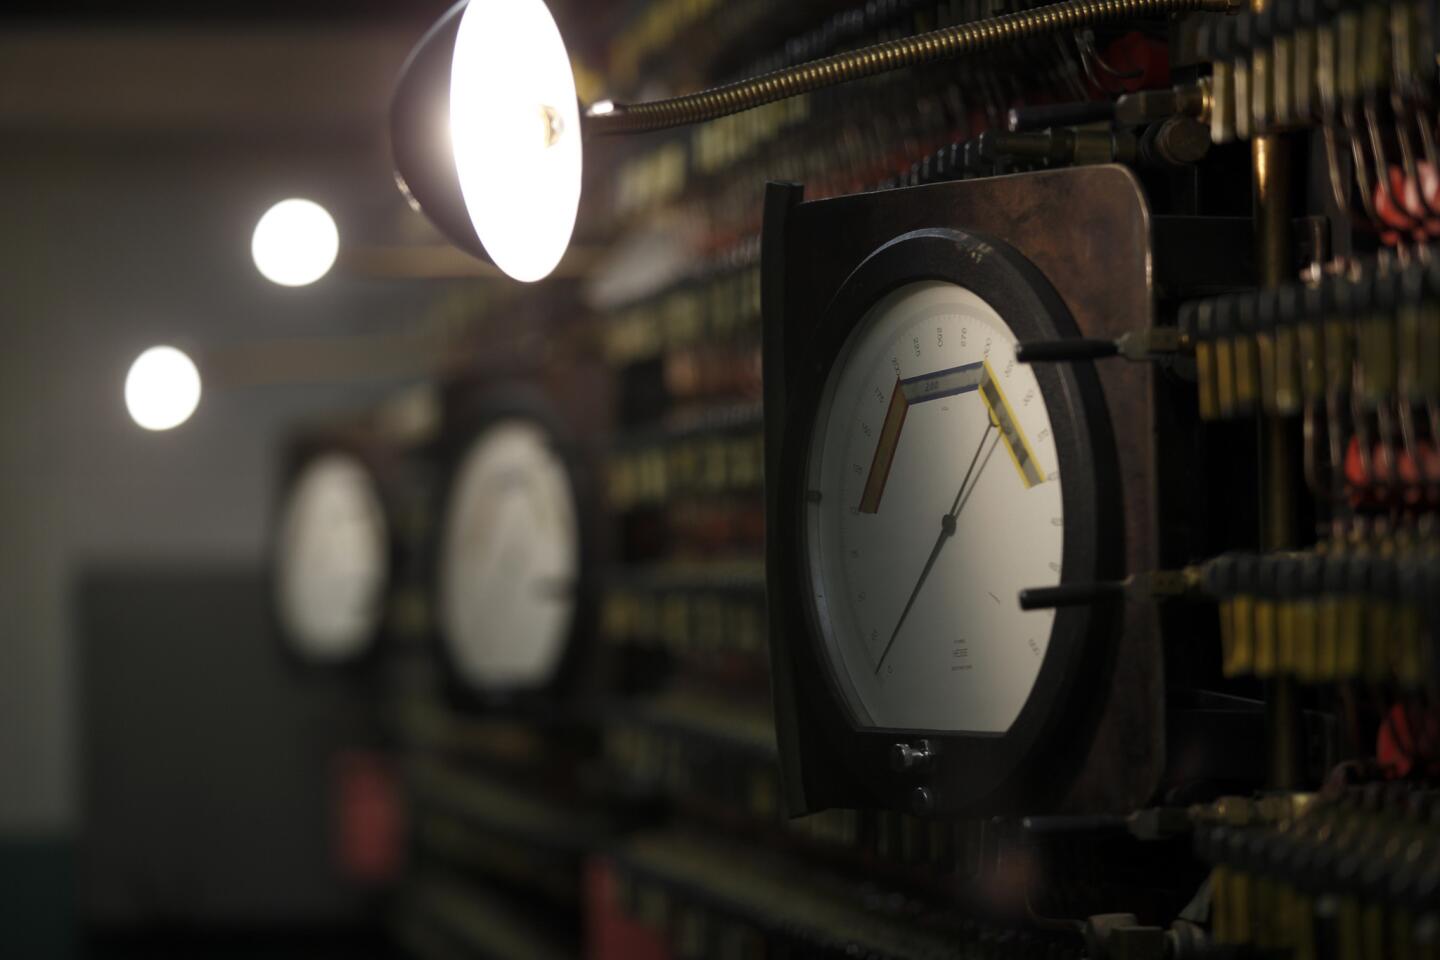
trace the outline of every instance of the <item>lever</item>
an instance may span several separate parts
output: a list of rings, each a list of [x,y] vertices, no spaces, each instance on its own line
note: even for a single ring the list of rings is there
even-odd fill
[[[1180,570],[1156,571],[1131,575],[1121,580],[1066,584],[1049,587],[1024,588],[1019,593],[1019,606],[1025,611],[1117,603],[1129,598],[1140,599],[1153,599],[1191,595],[1202,592],[1204,580],[1204,568],[1191,566]]]
[[[1154,360],[1171,355],[1187,353],[1192,349],[1191,337],[1179,328],[1167,326],[1129,332],[1114,340],[1091,338],[1069,338],[1053,340],[1019,342],[1016,347],[1016,360],[1023,363],[1046,362],[1072,362],[1120,356],[1133,361]]]

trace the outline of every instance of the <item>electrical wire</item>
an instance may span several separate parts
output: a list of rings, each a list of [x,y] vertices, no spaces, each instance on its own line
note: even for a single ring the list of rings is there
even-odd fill
[[[764,75],[673,98],[627,104],[604,101],[591,107],[584,118],[587,135],[611,135],[659,130],[715,119],[790,97],[888,71],[968,55],[1034,37],[1111,21],[1142,18],[1191,11],[1231,12],[1240,9],[1242,0],[1068,0],[1050,5],[953,26],[890,41],[777,70]]]

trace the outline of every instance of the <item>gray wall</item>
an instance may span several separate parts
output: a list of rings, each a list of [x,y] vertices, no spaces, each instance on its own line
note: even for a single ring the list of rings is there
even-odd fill
[[[69,956],[77,942],[76,921],[328,922],[354,904],[353,892],[335,880],[324,833],[326,756],[354,736],[355,700],[333,684],[316,690],[285,670],[262,627],[263,563],[279,439],[292,423],[373,404],[398,381],[220,388],[210,380],[195,418],[174,432],[149,434],[128,421],[121,392],[128,365],[143,348],[166,341],[201,355],[285,339],[404,333],[431,319],[452,285],[366,277],[343,259],[395,245],[437,240],[394,191],[384,138],[386,100],[401,61],[446,0],[396,4],[296,0],[282,4],[133,4],[22,4],[29,13],[0,4],[0,737],[0,956]],[[248,251],[253,224],[270,203],[298,194],[329,206],[341,229],[342,263],[314,287],[292,290],[270,285],[255,272]],[[193,602],[200,587],[165,578],[216,571],[236,591],[221,629],[204,631],[205,604],[165,608],[166,595]]]
[[[272,338],[397,330],[423,314],[429,294],[425,285],[375,281],[335,272],[311,288],[287,289],[271,285],[255,272],[247,248],[254,221],[273,200],[308,194],[333,209],[345,243],[373,239],[396,214],[383,152],[371,145],[258,150],[237,142],[216,149],[160,143],[101,149],[93,145],[0,156],[0,532],[0,834],[66,831],[77,820],[74,637],[67,599],[76,570],[95,561],[218,560],[260,564],[270,502],[275,443],[287,423],[377,399],[385,385],[271,386],[207,392],[194,419],[172,432],[151,434],[132,426],[124,409],[121,388],[129,362],[145,346],[165,341],[196,350]]]

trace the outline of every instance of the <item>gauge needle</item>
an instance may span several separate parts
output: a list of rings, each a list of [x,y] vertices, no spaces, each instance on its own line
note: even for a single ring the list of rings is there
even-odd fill
[[[991,417],[981,438],[950,509],[941,519],[941,531],[915,585],[910,594],[893,631],[876,665],[875,672],[878,675],[943,547],[956,530],[958,516],[969,499],[968,492],[973,491],[999,440],[998,436],[990,444],[989,450],[981,463],[981,454],[995,427],[995,419]]]

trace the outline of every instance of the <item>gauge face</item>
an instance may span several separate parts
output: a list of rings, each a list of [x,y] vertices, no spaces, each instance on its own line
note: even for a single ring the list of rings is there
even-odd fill
[[[1021,588],[1059,583],[1065,535],[1060,476],[1053,426],[1033,371],[1014,360],[1015,335],[998,312],[976,293],[952,283],[928,281],[905,285],[873,305],[851,331],[825,381],[812,431],[806,471],[804,557],[826,659],[857,726],[873,728],[1002,734],[1016,721],[1041,671],[1054,623],[1054,611],[1021,612],[1016,597]]]
[[[337,452],[318,455],[304,466],[287,491],[280,532],[275,586],[277,609],[284,633],[300,654],[310,660],[336,662],[362,654],[377,634],[383,617],[384,594],[389,573],[388,534],[384,509],[369,470],[352,455]]]
[[[441,635],[462,682],[481,692],[541,687],[552,678],[559,667],[572,626],[579,561],[579,542],[574,491],[566,467],[545,431],[532,420],[516,418],[497,421],[476,438],[460,462],[447,509],[441,543],[438,604]]]

